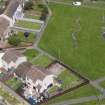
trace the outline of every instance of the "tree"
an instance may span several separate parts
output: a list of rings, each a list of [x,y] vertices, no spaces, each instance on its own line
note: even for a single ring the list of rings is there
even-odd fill
[[[29,32],[24,32],[25,39],[26,38],[28,38],[30,34]]]
[[[14,46],[18,46],[21,42],[20,38],[18,38],[18,37],[14,35],[8,38],[8,43]]]
[[[24,10],[28,10],[33,9],[34,4],[32,0],[28,0],[30,1],[26,1],[24,6]]]
[[[37,5],[40,7],[38,8],[42,8],[42,13],[40,19],[40,20],[44,20],[45,21],[48,14],[48,9],[45,5],[41,4]]]

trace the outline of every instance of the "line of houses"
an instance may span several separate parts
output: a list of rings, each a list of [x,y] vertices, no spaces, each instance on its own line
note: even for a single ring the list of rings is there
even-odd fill
[[[12,49],[8,49],[10,50],[5,51],[4,55],[3,53],[1,58],[2,62],[2,67],[5,71],[9,73],[9,72],[13,72],[15,77],[19,79],[25,84],[26,84],[25,90],[24,92],[24,96],[28,98],[29,96],[33,96],[34,93],[35,99],[39,97],[40,95],[41,94],[47,90],[47,89],[56,84],[57,85],[58,85],[55,79],[56,76],[49,70],[47,69],[38,67],[28,62],[26,57],[19,51]]]

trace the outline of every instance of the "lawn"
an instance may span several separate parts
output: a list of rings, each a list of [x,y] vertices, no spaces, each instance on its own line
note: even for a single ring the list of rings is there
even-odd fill
[[[58,81],[61,81],[61,85],[60,88],[64,91],[71,88],[76,86],[80,84],[81,82],[82,84],[82,80],[78,77],[72,73],[67,69],[66,69],[60,73],[57,78]],[[54,86],[50,88],[49,88],[48,92],[51,94],[52,92],[52,94],[58,92],[59,88],[60,87]]]
[[[24,54],[28,59],[30,61],[34,58],[38,56],[39,52],[33,49],[27,49],[24,53]]]
[[[97,90],[90,85],[86,85],[86,86],[81,87],[71,92],[70,92],[58,97],[51,100],[45,104],[41,104],[44,105],[50,105],[52,102],[53,104],[56,103],[64,101],[71,99],[74,99],[87,96],[95,95],[96,96],[100,94]]]
[[[14,77],[6,81],[6,84],[16,91],[18,89],[22,86],[22,81],[18,80],[18,79]]]
[[[32,64],[42,67],[46,68],[44,67],[46,67],[53,62],[48,56],[43,55],[39,57],[39,58],[32,61]]]
[[[64,83],[60,86],[64,89],[65,89],[73,87],[79,84],[80,84],[80,80],[79,77],[78,77],[70,72],[69,70],[65,69],[57,78],[58,80],[62,80],[63,82]]]
[[[27,46],[28,44],[28,46],[33,44],[35,42],[36,34],[34,33],[30,33],[28,37],[25,37],[24,32],[19,32],[15,35],[13,35],[9,37],[8,42],[10,45],[14,45],[17,39],[19,40],[18,46]],[[15,41],[14,44],[10,43],[10,39],[12,42]]]
[[[31,33],[30,32],[29,37],[25,38],[27,37],[25,37],[23,32],[18,32],[17,36],[20,40],[21,39],[22,42],[31,43],[33,43],[35,41],[35,37],[36,37],[35,33]]]
[[[99,78],[103,76],[105,76],[105,66],[103,62],[105,62],[105,41],[103,37],[102,36],[102,32],[104,32],[105,30],[102,29],[102,27],[105,27],[105,22],[103,17],[105,16],[105,10],[96,9],[83,7],[75,8],[77,7],[63,5],[59,4],[50,3],[49,6],[51,8],[52,12],[52,16],[50,20],[43,36],[41,40],[39,45],[40,47],[41,48],[57,58],[58,58],[66,64],[67,64],[74,69],[75,69],[83,75],[93,80]]]
[[[40,30],[41,26],[41,24],[33,22],[26,21],[20,20],[19,20],[15,23],[16,24],[14,25],[19,27],[32,29],[35,30],[33,29],[37,30]]]

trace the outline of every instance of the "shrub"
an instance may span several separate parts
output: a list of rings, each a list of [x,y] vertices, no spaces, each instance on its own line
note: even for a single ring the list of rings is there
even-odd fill
[[[21,41],[18,37],[13,35],[14,36],[9,37],[8,39],[8,43],[14,46],[18,46],[21,42]]]
[[[26,2],[24,6],[24,10],[28,10],[33,9],[34,4],[32,0],[30,0]]]

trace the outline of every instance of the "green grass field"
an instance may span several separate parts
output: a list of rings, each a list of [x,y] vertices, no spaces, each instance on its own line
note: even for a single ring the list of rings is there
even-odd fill
[[[104,30],[101,28],[105,26],[105,22],[103,18],[105,15],[105,10],[96,9],[80,7],[78,8],[70,6],[66,6],[58,4],[52,4],[48,4],[52,11],[52,16],[47,27],[43,36],[40,42],[39,46],[43,49],[47,51],[49,53],[58,58],[66,64],[67,64],[73,68],[74,69],[75,69],[83,75],[91,79],[95,79],[105,76],[105,63],[104,65],[105,59],[105,41],[102,36],[102,32],[104,32],[105,30]]]

